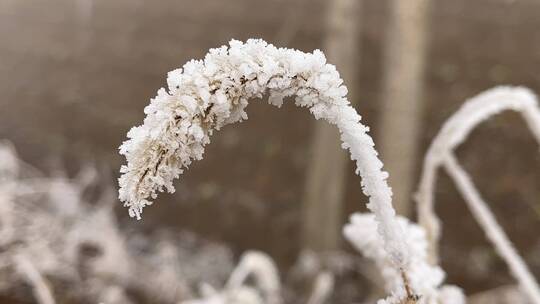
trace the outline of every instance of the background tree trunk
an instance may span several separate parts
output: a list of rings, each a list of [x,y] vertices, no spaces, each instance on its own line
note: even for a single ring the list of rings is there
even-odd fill
[[[339,248],[341,237],[343,202],[345,190],[345,172],[348,158],[346,152],[341,149],[341,143],[337,129],[325,122],[319,121],[315,124],[311,159],[308,165],[305,192],[302,209],[302,226],[303,248],[318,252],[332,250]],[[349,90],[349,101],[354,102],[356,96],[355,91],[358,67],[359,49],[359,36],[361,1],[357,0],[336,0],[328,2],[327,31],[324,45],[325,53],[329,62],[336,65]]]
[[[402,215],[410,216],[411,206],[411,190],[414,183],[420,125],[423,105],[422,94],[424,83],[424,69],[426,54],[427,23],[429,14],[430,0],[390,0],[389,4],[390,14],[388,29],[386,35],[383,74],[381,114],[377,143],[386,169],[390,174],[389,181],[394,193],[393,203],[398,213]]]

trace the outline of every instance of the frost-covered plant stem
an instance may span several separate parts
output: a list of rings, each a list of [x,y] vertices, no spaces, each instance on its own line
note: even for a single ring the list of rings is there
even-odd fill
[[[477,190],[467,173],[458,163],[453,155],[450,152],[444,159],[444,167],[447,172],[455,183],[459,191],[464,198],[471,212],[477,221],[484,229],[488,238],[493,244],[498,253],[506,262],[512,274],[518,281],[523,290],[533,301],[533,303],[540,303],[540,289],[538,284],[521,257],[517,252],[501,227],[497,222],[493,214]]]
[[[467,174],[458,163],[452,151],[463,142],[474,128],[483,121],[496,114],[506,110],[513,110],[519,112],[523,117],[538,143],[540,144],[540,112],[535,95],[527,89],[518,87],[499,87],[487,91],[467,101],[445,124],[432,143],[425,158],[419,190],[417,198],[418,204],[419,221],[426,230],[430,247],[431,262],[435,264],[437,257],[437,245],[440,235],[439,221],[434,211],[434,192],[438,167],[443,166],[453,180],[475,218],[481,226],[499,254],[507,263],[513,276],[517,279],[523,290],[534,303],[540,303],[540,287],[522,259],[514,248],[485,202]]]
[[[475,127],[492,116],[507,110],[512,110],[521,114],[525,120],[531,132],[540,145],[540,112],[535,95],[528,89],[521,87],[497,87],[486,91],[465,102],[463,106],[447,120],[432,142],[425,156],[419,188],[416,196],[419,219],[420,224],[426,229],[429,245],[430,259],[433,264],[437,264],[438,253],[437,244],[440,237],[440,227],[439,220],[434,210],[434,193],[438,168],[442,166],[445,156],[464,141]]]
[[[317,50],[312,53],[306,53],[296,50],[274,47],[261,40],[249,40],[245,43],[232,40],[228,46],[210,50],[203,61],[193,60],[185,64],[183,68],[170,72],[168,76],[168,90],[160,89],[157,95],[145,109],[147,115],[142,126],[134,127],[128,134],[129,139],[121,147],[119,152],[127,158],[127,164],[121,168],[119,197],[129,209],[130,216],[139,218],[144,207],[162,191],[174,192],[173,180],[179,177],[192,161],[202,159],[205,145],[209,143],[211,134],[226,125],[247,119],[245,109],[250,99],[263,97],[268,94],[270,104],[281,106],[284,97],[295,96],[295,105],[302,107],[307,107],[316,119],[324,119],[339,128],[343,148],[348,149],[357,166],[357,173],[361,176],[363,192],[369,197],[368,208],[375,214],[379,233],[384,241],[385,249],[395,267],[406,271],[408,260],[407,246],[403,241],[402,232],[395,219],[395,211],[392,205],[392,193],[386,182],[388,174],[381,169],[383,165],[377,155],[372,138],[367,133],[369,128],[360,123],[361,118],[346,98],[347,90],[334,66],[327,63],[323,53]]]
[[[411,262],[406,277],[402,271],[397,271],[384,256],[384,248],[374,226],[374,219],[372,214],[364,214],[356,213],[350,216],[350,222],[343,229],[344,235],[349,242],[366,257],[374,261],[384,281],[385,290],[392,295],[377,304],[398,304],[409,303],[436,304],[464,304],[464,295],[459,288],[442,284],[446,274],[439,266],[430,264],[427,259],[427,242],[424,229],[405,218],[398,216],[397,220],[405,232],[406,241],[410,249],[410,256]],[[420,300],[416,295],[421,295]],[[409,302],[404,302],[404,298]]]
[[[56,304],[52,293],[47,283],[43,277],[32,263],[25,257],[21,255],[14,256],[14,263],[18,272],[24,276],[32,287],[35,298],[38,304]]]

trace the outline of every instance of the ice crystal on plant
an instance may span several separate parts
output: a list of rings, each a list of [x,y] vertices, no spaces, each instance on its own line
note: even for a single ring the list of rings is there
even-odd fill
[[[203,60],[193,60],[168,75],[168,90],[161,88],[144,111],[147,115],[142,125],[132,128],[128,134],[129,139],[120,146],[120,153],[126,157],[127,163],[121,169],[119,197],[129,209],[129,215],[140,218],[142,210],[162,191],[174,192],[173,180],[179,177],[192,161],[202,159],[205,147],[210,141],[210,136],[225,125],[247,119],[245,109],[250,99],[269,96],[269,103],[279,107],[285,97],[295,96],[295,105],[302,107],[307,107],[316,119],[324,119],[337,126],[341,133],[342,147],[349,150],[357,166],[357,172],[362,178],[362,189],[369,198],[368,208],[375,213],[378,224],[378,230],[384,241],[386,251],[398,268],[407,264],[407,249],[403,241],[401,229],[394,219],[395,213],[391,201],[392,193],[386,182],[388,174],[381,169],[383,165],[377,155],[372,138],[367,133],[369,129],[359,122],[361,118],[346,98],[347,90],[334,65],[328,64],[322,52],[316,49],[313,53],[306,53],[296,50],[274,47],[261,40],[252,40],[244,43],[233,39],[229,45],[210,50]]]
[[[501,257],[506,261],[513,276],[519,281],[522,288],[533,301],[540,303],[540,287],[523,260],[515,249],[476,188],[465,170],[459,164],[453,153],[457,146],[466,140],[471,131],[478,125],[492,116],[507,110],[515,111],[522,115],[535,139],[540,145],[540,109],[535,94],[528,89],[523,87],[499,86],[486,91],[466,101],[462,107],[447,120],[432,142],[425,157],[417,198],[418,206],[419,222],[427,231],[431,263],[435,263],[437,258],[437,242],[440,237],[440,224],[434,209],[434,193],[438,168],[443,167],[456,184],[458,189],[464,198],[472,213],[479,223]]]
[[[426,304],[465,304],[463,294],[459,288],[452,286],[441,286],[445,277],[444,271],[439,266],[433,266],[428,263],[427,241],[425,232],[422,227],[410,222],[405,217],[398,217],[397,221],[404,231],[405,240],[410,249],[409,264],[407,270],[407,279],[409,286],[415,292],[418,297],[417,303]],[[375,262],[384,280],[386,291],[392,295],[377,304],[401,304],[409,295],[404,287],[402,273],[394,267],[392,263],[384,253],[384,246],[375,229],[375,220],[372,214],[364,214],[356,213],[351,215],[350,222],[344,228],[344,235],[353,246],[367,257]]]

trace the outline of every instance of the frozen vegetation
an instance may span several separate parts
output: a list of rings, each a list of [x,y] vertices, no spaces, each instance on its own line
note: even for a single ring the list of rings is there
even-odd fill
[[[175,237],[159,232],[152,235],[144,235],[119,226],[113,211],[116,200],[110,185],[99,190],[96,170],[91,167],[84,168],[73,180],[62,176],[46,177],[17,158],[14,148],[8,142],[0,142],[0,247],[0,294],[28,300],[29,290],[27,286],[31,287],[36,301],[41,304],[75,302],[102,303],[137,303],[151,298],[154,303],[171,303],[194,296],[194,288],[201,282],[218,285],[226,279],[233,268],[233,256],[226,247],[201,240],[188,232]],[[97,200],[87,200],[92,192],[102,194]]]
[[[357,172],[361,177],[363,191],[369,198],[368,208],[375,214],[377,230],[383,241],[385,251],[396,270],[406,277],[409,264],[409,250],[404,242],[401,228],[397,223],[391,200],[392,193],[386,182],[388,174],[382,170],[382,164],[377,155],[372,138],[367,133],[369,129],[360,122],[361,118],[346,98],[347,90],[335,67],[327,63],[323,53],[317,50],[312,53],[283,48],[277,48],[261,40],[249,40],[245,43],[233,39],[229,45],[210,50],[204,60],[193,60],[168,75],[168,90],[162,88],[145,109],[146,117],[142,125],[131,129],[128,134],[129,139],[120,148],[120,153],[126,156],[127,164],[121,168],[119,197],[129,209],[130,215],[139,218],[144,207],[157,197],[157,193],[164,190],[174,192],[173,180],[179,177],[192,160],[202,160],[205,145],[209,143],[212,134],[226,125],[248,119],[245,110],[250,99],[268,97],[268,103],[280,107],[286,97],[295,96],[295,105],[308,108],[316,119],[324,119],[339,128],[343,148],[348,149],[357,166]],[[397,297],[415,297],[411,290],[403,288],[394,292],[408,291]]]
[[[376,273],[362,270],[365,265],[345,254],[326,259],[304,251],[291,271],[282,274],[271,257],[262,252],[250,251],[243,253],[234,267],[234,256],[229,249],[186,232],[174,236],[162,231],[142,234],[131,221],[119,223],[113,209],[116,200],[111,187],[97,182],[98,172],[91,166],[85,167],[73,179],[62,175],[46,176],[19,159],[13,147],[7,142],[0,143],[0,294],[23,300],[33,299],[40,304],[80,302],[97,303],[258,304],[304,303],[311,304],[329,303],[333,293],[340,288],[338,277],[348,271],[357,271],[377,283],[377,276],[387,296],[369,301],[381,304],[466,304],[464,292],[457,286],[445,284],[446,273],[439,264],[438,247],[441,232],[439,220],[434,211],[436,177],[439,168],[443,168],[455,183],[466,203],[531,303],[540,303],[540,290],[536,281],[454,154],[455,149],[479,123],[502,111],[513,110],[521,113],[534,136],[540,144],[540,112],[536,98],[528,89],[517,87],[500,87],[489,90],[469,100],[445,123],[427,151],[417,196],[419,223],[397,216],[392,205],[392,193],[369,131],[347,99],[347,91],[335,67],[327,62],[322,52],[305,53],[295,50],[275,47],[261,40],[249,40],[245,43],[233,40],[229,45],[210,50],[203,60],[193,60],[168,75],[168,89],[163,88],[144,110],[146,117],[142,125],[133,128],[119,150],[128,162],[121,169],[119,198],[129,210],[129,216],[140,218],[144,207],[151,204],[162,191],[174,192],[174,182],[195,159],[200,161],[212,134],[226,125],[247,119],[246,106],[254,99],[267,99],[270,104],[280,107],[286,98],[293,97],[295,105],[309,109],[316,119],[324,119],[339,129],[343,148],[348,150],[356,166],[364,194],[369,197],[368,214],[354,213],[343,229],[344,238],[359,252],[376,266]],[[303,280],[309,287],[301,291],[294,284]]]
[[[121,169],[119,197],[129,209],[130,216],[139,218],[144,207],[162,191],[174,192],[173,180],[179,177],[193,160],[201,160],[211,135],[226,125],[247,119],[246,108],[250,100],[267,96],[270,104],[280,107],[286,97],[294,97],[295,105],[308,108],[316,119],[325,119],[339,129],[343,148],[348,149],[357,166],[357,173],[361,178],[363,193],[370,198],[367,206],[373,215],[353,215],[350,223],[344,229],[345,237],[367,257],[374,260],[385,281],[388,296],[377,303],[434,303],[456,304],[465,302],[465,298],[460,288],[443,285],[445,273],[437,264],[436,244],[440,229],[432,207],[434,182],[437,167],[443,164],[457,184],[476,218],[484,228],[500,255],[504,258],[526,294],[536,303],[540,303],[538,284],[508,240],[465,173],[452,156],[452,151],[478,123],[503,110],[509,109],[521,112],[536,138],[540,138],[540,116],[535,97],[526,89],[504,87],[493,89],[469,101],[446,123],[428,151],[418,197],[421,227],[396,216],[392,203],[392,192],[386,181],[388,174],[384,172],[372,139],[367,133],[369,128],[360,122],[360,117],[350,105],[346,96],[347,90],[334,66],[327,63],[323,54],[317,50],[312,53],[283,48],[277,48],[261,40],[249,40],[245,43],[232,40],[229,45],[210,50],[203,60],[193,60],[168,75],[168,89],[162,88],[145,109],[146,117],[143,124],[130,130],[127,139],[120,148],[120,153],[126,156],[127,163]]]

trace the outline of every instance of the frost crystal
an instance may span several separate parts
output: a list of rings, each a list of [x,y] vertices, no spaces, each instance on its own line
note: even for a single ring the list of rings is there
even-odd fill
[[[426,234],[422,227],[410,222],[406,218],[398,217],[398,222],[404,231],[405,240],[410,247],[410,266],[407,272],[409,285],[419,296],[418,304],[460,304],[465,303],[463,294],[459,288],[452,286],[441,286],[446,274],[440,267],[429,265],[427,258],[427,245]],[[384,253],[384,248],[375,228],[375,218],[370,214],[364,214],[356,213],[351,216],[350,221],[344,228],[344,234],[347,239],[354,247],[376,263],[385,282],[385,289],[391,296],[377,303],[400,304],[407,297],[407,293],[403,286],[401,273],[395,269]]]
[[[465,102],[463,106],[447,120],[432,142],[425,156],[420,184],[417,196],[419,220],[421,225],[427,230],[432,262],[434,262],[436,253],[435,247],[440,235],[440,224],[433,207],[434,203],[433,195],[436,181],[436,172],[443,163],[448,154],[453,152],[458,145],[465,141],[472,130],[478,125],[492,116],[507,110],[511,110],[521,113],[525,119],[532,133],[540,145],[540,111],[537,104],[536,96],[527,88],[517,87],[501,86],[486,91]]]
[[[388,174],[381,169],[383,165],[377,155],[372,138],[367,134],[368,128],[360,123],[361,118],[346,99],[347,90],[335,67],[326,63],[325,55],[319,50],[309,53],[283,48],[277,48],[261,40],[249,40],[245,43],[233,39],[229,45],[210,50],[204,60],[193,60],[168,74],[168,90],[161,88],[157,95],[145,109],[146,117],[142,125],[131,129],[128,134],[129,139],[120,148],[120,153],[126,156],[127,163],[121,170],[119,197],[129,209],[130,216],[139,218],[144,207],[162,191],[174,192],[173,180],[179,177],[192,161],[202,159],[205,145],[210,142],[210,136],[225,125],[247,119],[245,109],[250,99],[269,95],[269,103],[279,107],[285,97],[295,96],[295,105],[302,107],[307,107],[316,119],[324,119],[337,126],[341,133],[342,147],[349,150],[357,166],[357,172],[362,178],[362,187],[365,194],[370,198],[368,206],[375,214],[378,224],[378,230],[384,241],[386,251],[390,256],[396,267],[405,268],[407,264],[407,255],[401,229],[394,220],[395,213],[391,201],[392,193],[386,182]]]
[[[535,95],[528,88],[503,86],[488,90],[469,100],[454,114],[445,123],[432,142],[425,157],[419,189],[417,197],[419,222],[426,229],[431,262],[435,264],[437,257],[437,243],[440,237],[440,225],[434,209],[434,193],[438,168],[443,167],[455,183],[470,209],[473,215],[481,226],[499,254],[507,263],[512,274],[519,282],[521,287],[534,303],[540,303],[540,288],[534,277],[507,237],[465,170],[459,165],[454,155],[455,148],[462,143],[476,126],[492,116],[507,110],[515,111],[522,115],[535,139],[540,145],[540,109]]]

